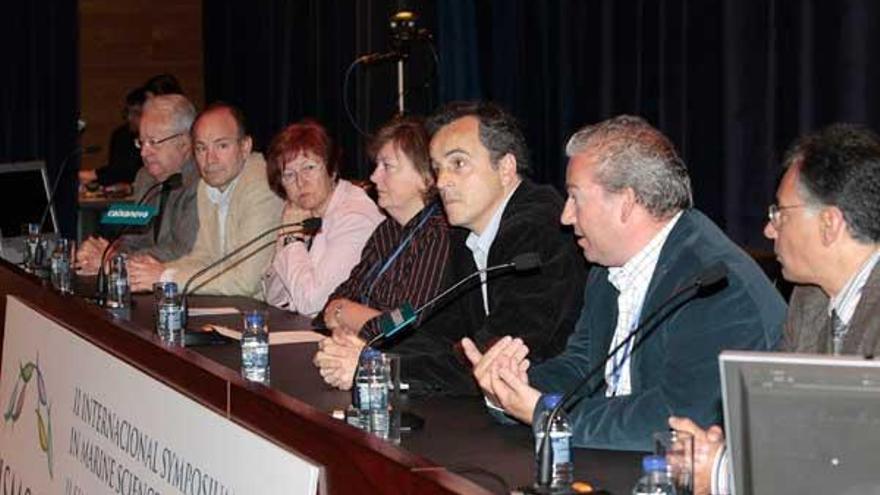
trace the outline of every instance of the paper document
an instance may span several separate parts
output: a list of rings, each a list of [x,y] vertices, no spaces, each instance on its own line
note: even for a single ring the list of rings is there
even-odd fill
[[[203,307],[199,308],[188,308],[188,315],[193,317],[227,315],[240,314],[240,312],[237,308],[231,307]]]
[[[319,333],[308,330],[294,330],[290,331],[269,331],[269,345],[299,343],[317,342],[326,337]],[[214,331],[226,337],[237,340],[241,340],[241,332],[237,330],[221,325],[207,324],[201,328],[210,331]]]

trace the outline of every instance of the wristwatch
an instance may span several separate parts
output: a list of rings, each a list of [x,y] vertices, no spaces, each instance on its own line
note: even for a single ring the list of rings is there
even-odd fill
[[[301,236],[294,234],[289,234],[291,235],[286,235],[283,239],[283,245],[286,246],[295,242],[305,242],[305,239]]]

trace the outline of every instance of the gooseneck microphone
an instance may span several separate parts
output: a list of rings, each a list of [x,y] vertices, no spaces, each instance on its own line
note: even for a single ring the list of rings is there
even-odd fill
[[[693,277],[686,283],[673,292],[615,347],[611,349],[602,361],[591,369],[576,385],[568,391],[547,416],[545,425],[540,425],[545,430],[538,449],[539,461],[538,478],[532,492],[543,494],[558,493],[551,488],[553,453],[550,444],[549,427],[561,410],[566,410],[581,398],[576,394],[599,373],[603,371],[608,361],[631,340],[644,330],[644,334],[635,341],[629,355],[631,357],[640,346],[659,327],[657,325],[698,295],[705,289],[715,286],[727,278],[728,269],[724,263],[719,261],[711,265]],[[688,295],[669,310],[669,305],[684,294]],[[587,394],[586,398],[591,397],[597,388]],[[659,317],[667,309],[666,313]]]
[[[313,217],[297,222],[287,223],[278,225],[264,231],[220,258],[201,269],[188,278],[181,291],[181,300],[184,311],[184,317],[186,317],[187,305],[187,297],[189,293],[191,284],[197,279],[214,268],[229,260],[268,235],[272,234],[282,229],[296,227],[300,227],[302,232],[316,232],[321,229],[322,219],[318,217]],[[234,264],[224,268],[217,273],[215,277],[220,275],[264,249],[274,244],[277,241],[273,240],[266,243],[245,255]]]
[[[463,278],[403,318],[400,314],[404,311],[399,308],[386,313],[382,316],[390,318],[392,322],[388,328],[384,328],[381,332],[369,340],[361,350],[358,356],[358,361],[356,365],[355,378],[360,364],[361,356],[365,349],[373,347],[380,340],[389,338],[414,322],[423,311],[449,295],[462,285],[478,275],[504,269],[513,268],[513,272],[522,272],[540,268],[542,262],[538,253],[528,252],[516,256],[509,262],[477,270]],[[408,306],[407,302],[402,306]]]
[[[440,301],[465,283],[477,276],[500,270],[512,268],[514,272],[524,272],[540,268],[542,264],[539,254],[535,252],[528,252],[516,256],[509,262],[477,270],[463,278],[421,306],[413,312],[408,312],[401,308],[390,311],[384,315],[389,323],[383,328],[381,333],[371,339],[364,348],[370,347],[380,339],[387,339],[394,335],[414,322],[423,311]],[[404,303],[403,307],[408,306]]]
[[[58,188],[62,177],[67,167],[70,162],[71,158],[80,154],[90,154],[95,153],[101,150],[100,146],[78,146],[68,153],[62,161],[56,174],[48,199],[47,204],[41,216],[39,225],[41,231],[50,212],[54,205]]]
[[[408,326],[415,321],[422,312],[448,296],[465,283],[479,275],[505,269],[513,268],[513,272],[524,272],[540,268],[542,264],[539,254],[535,252],[528,252],[516,256],[509,262],[477,270],[464,277],[448,288],[413,311],[405,311],[405,307],[412,307],[406,302],[400,308],[384,313],[379,317],[390,321],[387,328],[382,328],[382,320],[380,320],[381,332],[369,340],[360,350],[355,367],[355,371],[352,378],[352,404],[358,400],[357,394],[356,381],[362,357],[365,350],[372,347],[380,340],[389,338]],[[424,419],[403,410],[403,415],[408,418],[405,422],[411,422],[413,429],[420,429],[424,424]],[[403,312],[409,313],[404,317]]]
[[[97,277],[97,292],[96,297],[98,304],[102,304],[106,297],[108,288],[107,285],[106,272],[104,268],[107,255],[115,244],[127,233],[131,230],[131,226],[124,226],[107,245],[103,251],[101,257]],[[170,191],[181,187],[183,183],[183,177],[181,173],[175,173],[168,177],[165,181],[154,184],[148,188],[137,202],[136,205],[143,205],[151,196],[156,190],[160,188],[164,191]]]
[[[379,53],[372,53],[361,56],[356,59],[355,63],[363,65],[374,65],[392,61],[396,61],[407,58],[407,54],[399,51],[389,51],[391,52]]]

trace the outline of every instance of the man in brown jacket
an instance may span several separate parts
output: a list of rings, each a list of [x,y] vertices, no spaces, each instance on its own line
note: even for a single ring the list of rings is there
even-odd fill
[[[243,116],[237,108],[226,104],[214,104],[205,109],[196,120],[192,129],[193,150],[201,177],[197,194],[199,227],[195,243],[189,254],[165,264],[149,256],[135,257],[130,264],[129,273],[132,290],[149,290],[152,284],[159,280],[174,281],[182,286],[198,271],[280,222],[282,200],[270,190],[266,175],[266,165],[260,153],[251,153],[252,141],[245,131]],[[243,256],[237,256],[193,284],[192,289],[200,294],[233,295],[261,298],[261,277],[272,256],[272,249],[264,249],[240,263]]]
[[[791,296],[781,351],[802,353],[876,355],[880,349],[880,210],[880,139],[871,130],[838,123],[800,140],[789,152],[785,161],[786,170],[777,192],[777,203],[769,207],[769,218],[764,234],[774,241],[774,248],[786,279],[799,285]],[[717,426],[704,430],[686,418],[670,418],[670,427],[693,432],[695,441],[695,494],[730,494],[729,461],[724,448],[723,431]]]

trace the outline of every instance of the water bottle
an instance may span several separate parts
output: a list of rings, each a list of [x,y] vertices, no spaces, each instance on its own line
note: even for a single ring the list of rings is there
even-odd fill
[[[173,282],[169,282],[164,286],[164,290],[159,307],[157,323],[157,332],[163,341],[169,344],[178,345],[182,342],[183,326],[183,309],[177,284]]]
[[[649,455],[644,457],[642,462],[643,474],[633,489],[632,495],[676,495],[675,487],[667,472],[667,465],[666,460],[663,456],[653,455]]]
[[[269,376],[269,350],[267,318],[267,313],[263,310],[251,310],[245,312],[243,316],[244,322],[244,327],[241,338],[242,374],[247,380],[266,382]]]
[[[569,488],[573,480],[573,464],[571,456],[571,440],[572,432],[570,423],[564,411],[560,410],[555,417],[549,428],[550,436],[550,447],[553,453],[551,488]],[[543,408],[539,417],[534,426],[536,458],[536,469],[540,471],[540,446],[545,434],[548,429],[546,424],[549,414],[558,404],[562,398],[562,394],[547,394],[542,396]]]
[[[355,399],[363,427],[368,430],[381,436],[387,435],[389,430],[389,395],[390,369],[380,352],[371,348],[367,348],[362,353],[355,381]]]
[[[64,294],[72,294],[71,259],[71,242],[67,239],[63,238],[59,238],[56,243],[55,248],[50,259],[50,265],[51,269],[50,276],[52,284],[57,290]]]
[[[113,308],[125,308],[130,307],[131,297],[127,267],[127,256],[123,253],[115,255],[112,261],[109,279],[109,290],[107,306]]]
[[[43,259],[44,255],[43,248],[43,243],[41,233],[41,225],[38,223],[27,223],[27,229],[23,265],[25,270],[32,273],[37,272],[39,268],[43,266]]]

